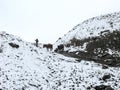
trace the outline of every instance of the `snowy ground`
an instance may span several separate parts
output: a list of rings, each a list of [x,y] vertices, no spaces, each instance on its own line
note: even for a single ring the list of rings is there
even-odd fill
[[[66,57],[62,55],[54,53],[55,52],[49,52],[44,49],[40,47],[36,47],[32,44],[27,42],[22,41],[21,39],[12,35],[8,35],[4,32],[0,32],[0,44],[2,52],[0,52],[0,89],[5,90],[86,90],[88,89],[86,88],[91,86],[91,89],[91,90],[95,90],[92,87],[96,86],[97,85],[111,85],[115,90],[119,90],[120,88],[120,68],[110,67],[107,69],[102,69],[102,65],[92,62],[85,61],[83,60],[80,62],[76,62],[75,58]],[[110,74],[111,78],[106,81],[102,81],[102,77],[107,74]],[[20,47],[18,48],[14,48],[9,45],[10,42],[17,43]]]

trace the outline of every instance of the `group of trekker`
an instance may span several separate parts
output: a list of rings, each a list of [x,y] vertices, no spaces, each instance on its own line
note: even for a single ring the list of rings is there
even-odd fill
[[[53,45],[51,44],[43,44],[43,48],[46,48],[49,52],[49,50],[52,51],[53,49]],[[60,45],[59,44],[55,50],[54,49],[55,52],[62,51],[64,50],[64,46],[65,45],[61,44]],[[35,41],[35,46],[38,47],[39,41],[37,38]]]

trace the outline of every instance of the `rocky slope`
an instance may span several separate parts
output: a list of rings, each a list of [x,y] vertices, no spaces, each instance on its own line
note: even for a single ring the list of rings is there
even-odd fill
[[[109,64],[116,63],[112,66],[120,66],[120,12],[116,12],[118,13],[114,13],[100,16],[89,19],[76,26],[64,36],[58,40],[57,41],[55,44],[56,47],[61,44],[64,44],[65,48],[64,50],[66,53],[67,54],[71,55],[72,52],[72,56],[77,57],[84,59],[102,60],[103,62],[101,63],[106,63],[104,60],[107,59],[107,60],[111,61],[106,64]],[[81,55],[82,53],[82,57]]]
[[[41,47],[37,47],[30,43],[24,41],[18,37],[15,36],[4,32],[0,32],[0,90],[98,90],[107,88],[111,88],[111,90],[119,90],[120,86],[120,68],[116,67],[109,67],[98,64],[91,61],[87,61],[81,60],[80,62],[76,62],[76,58],[65,57],[65,56],[55,53],[50,51],[50,52],[47,51]]]

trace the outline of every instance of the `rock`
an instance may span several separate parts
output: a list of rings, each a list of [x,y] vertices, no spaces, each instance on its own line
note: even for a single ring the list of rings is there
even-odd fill
[[[90,90],[91,88],[92,87],[87,87],[87,90]]]
[[[102,65],[102,69],[108,69],[108,66],[106,65]]]
[[[94,89],[97,90],[106,90],[104,89],[108,86],[102,85],[98,86],[95,86]]]
[[[97,90],[114,90],[111,86],[101,85],[97,86],[95,86],[94,89]]]
[[[14,43],[9,43],[10,46],[14,48],[19,48],[19,45],[18,45]]]
[[[109,75],[104,75],[102,78],[102,80],[107,81],[105,80],[110,79],[111,76]]]

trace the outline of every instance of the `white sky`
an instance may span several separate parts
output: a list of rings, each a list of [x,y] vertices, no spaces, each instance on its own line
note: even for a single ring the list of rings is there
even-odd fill
[[[0,31],[5,31],[11,34],[13,34],[19,36],[23,39],[27,41],[34,42],[35,39],[38,38],[40,43],[54,43],[58,38],[63,36],[65,34],[75,26],[81,22],[92,17],[101,15],[109,13],[116,12],[120,11],[120,0],[0,0]]]

